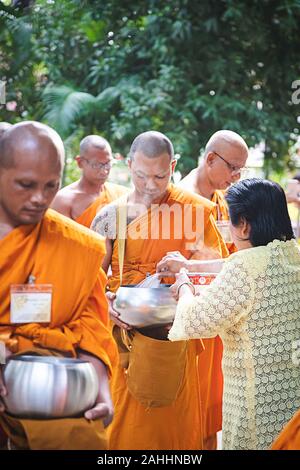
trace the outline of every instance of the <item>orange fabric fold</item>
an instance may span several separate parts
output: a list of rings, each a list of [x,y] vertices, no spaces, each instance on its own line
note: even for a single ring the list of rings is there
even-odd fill
[[[300,409],[283,429],[272,445],[270,450],[300,450]]]
[[[107,450],[107,436],[101,420],[89,421],[84,418],[71,418],[40,420],[20,419],[15,418],[6,414],[2,414],[1,419],[2,425],[7,435],[15,446],[20,450]],[[45,425],[47,430],[45,431]]]
[[[201,449],[203,445],[202,407],[200,394],[201,378],[198,374],[198,364],[197,360],[202,354],[202,342],[194,340],[188,342],[186,366],[184,374],[183,385],[176,399],[171,405],[158,408],[146,408],[133,398],[127,387],[126,380],[126,371],[120,367],[114,377],[112,384],[112,393],[115,406],[115,415],[114,420],[109,430],[109,449],[163,449]],[[123,275],[123,284],[135,284],[144,279],[146,273],[153,274],[156,269],[156,265],[168,251],[179,251],[188,258],[206,256],[207,252],[214,253],[214,258],[228,252],[215,226],[211,213],[213,205],[209,201],[170,185],[166,195],[160,202],[160,209],[163,205],[170,208],[176,203],[182,208],[186,205],[192,205],[193,213],[191,228],[195,229],[196,208],[202,207],[203,213],[202,229],[204,236],[204,247],[199,251],[193,249],[195,240],[187,240],[187,235],[176,239],[175,234],[174,220],[170,218],[170,235],[163,240],[163,224],[166,220],[164,212],[158,220],[157,230],[159,235],[158,239],[144,238],[135,239],[129,235],[140,230],[145,235],[150,235],[151,227],[151,218],[155,215],[149,211],[132,222],[128,225]],[[115,292],[119,286],[118,246],[116,241],[113,246],[112,261],[112,276],[109,280],[109,288]],[[166,279],[162,281],[174,282],[174,279]],[[186,212],[183,211],[183,223]]]
[[[221,338],[218,336],[214,338],[203,338],[204,350],[198,359],[198,369],[202,407],[203,411],[204,437],[208,438],[212,436],[222,429],[222,409],[223,387],[222,359],[223,351],[223,344]]]
[[[94,218],[101,208],[118,198],[125,194],[129,192],[129,189],[123,186],[112,183],[106,182],[103,189],[100,194],[98,198],[96,198],[94,202],[84,210],[82,214],[75,219],[76,222],[80,224],[89,228]]]
[[[229,212],[227,203],[225,197],[225,191],[220,190],[216,190],[213,195],[212,199],[211,200],[215,205],[214,209],[213,210],[213,215],[215,220],[221,220],[225,221],[229,220]]]
[[[230,219],[229,215],[229,211],[227,203],[225,196],[226,195],[226,191],[218,190],[216,190],[213,195],[212,199],[211,200],[215,205],[213,212],[213,215],[215,220],[224,221],[229,221]],[[229,254],[231,254],[237,251],[236,246],[232,243],[226,243]]]

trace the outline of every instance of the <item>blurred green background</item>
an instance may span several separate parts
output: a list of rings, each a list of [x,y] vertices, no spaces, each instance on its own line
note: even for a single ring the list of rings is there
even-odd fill
[[[18,1],[0,1],[0,80],[6,83],[6,104],[0,105],[0,119],[14,123],[26,119],[40,120],[53,126],[65,141],[68,156],[64,184],[68,184],[79,175],[72,157],[78,152],[79,142],[84,135],[98,133],[109,139],[114,152],[126,157],[133,138],[142,131],[153,129],[166,133],[174,143],[175,150],[180,156],[177,166],[183,175],[195,166],[206,142],[212,133],[221,128],[231,129],[241,134],[250,146],[260,146],[258,161],[264,166],[258,171],[281,182],[292,174],[299,159],[297,155],[300,117],[300,80],[299,52],[300,34],[300,0],[258,0],[246,1],[228,0],[114,1],[46,0]],[[126,179],[122,158],[113,170],[113,180]]]

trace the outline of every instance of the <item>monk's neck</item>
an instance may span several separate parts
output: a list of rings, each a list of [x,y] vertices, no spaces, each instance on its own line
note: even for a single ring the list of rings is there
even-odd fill
[[[78,183],[78,189],[84,193],[98,196],[104,189],[104,184],[106,184],[102,182],[100,183],[94,183],[89,181],[84,178],[81,178]]]
[[[144,206],[148,209],[154,204],[160,204],[160,203],[167,193],[168,189],[162,194],[158,197],[154,199],[150,199],[138,193],[134,190],[128,198],[129,203],[138,205],[139,204]]]
[[[214,194],[215,190],[215,188],[211,185],[209,180],[205,172],[204,168],[200,166],[197,171],[196,174],[195,184],[195,188],[198,194],[210,200],[211,200]]]

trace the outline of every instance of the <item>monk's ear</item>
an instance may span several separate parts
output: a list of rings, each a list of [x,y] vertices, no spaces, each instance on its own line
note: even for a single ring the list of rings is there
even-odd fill
[[[74,157],[75,162],[76,161],[79,168],[82,168],[82,157],[81,159],[80,155],[76,155],[78,156]]]
[[[208,152],[208,153],[205,158],[206,160],[207,165],[210,167],[212,167],[214,163],[216,156],[213,152]]]
[[[171,166],[171,172],[173,175],[177,162],[177,161],[175,158],[173,161],[172,159]]]
[[[128,166],[130,170],[132,165],[132,160],[133,159],[129,158],[127,164],[128,162]]]

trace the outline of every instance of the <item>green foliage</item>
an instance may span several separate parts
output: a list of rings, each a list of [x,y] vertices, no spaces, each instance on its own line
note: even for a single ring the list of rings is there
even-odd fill
[[[135,1],[98,0],[90,1],[68,0],[52,1],[36,0],[29,10],[20,11],[0,5],[0,78],[7,80],[8,100],[15,100],[18,104],[15,112],[0,109],[2,119],[14,121],[25,118],[44,119],[56,128],[64,138],[77,145],[81,137],[89,133],[99,133],[108,138],[116,152],[126,155],[132,140],[138,133],[148,129],[155,129],[166,133],[173,141],[176,152],[182,155],[177,165],[185,173],[195,165],[199,154],[211,134],[221,128],[228,128],[240,133],[251,146],[265,140],[265,171],[279,174],[292,164],[289,151],[299,135],[299,105],[291,104],[292,82],[299,78],[299,66],[300,0],[213,0],[197,2],[193,0],[175,0],[162,2],[157,0]]]
[[[73,124],[80,118],[84,118],[93,108],[96,104],[96,99],[91,95],[87,93],[76,91],[71,87],[63,85],[59,87],[52,86],[45,89],[44,95],[44,102],[46,106],[46,112],[44,115],[47,121],[57,129],[63,137],[67,137],[70,133]]]

